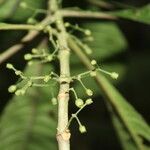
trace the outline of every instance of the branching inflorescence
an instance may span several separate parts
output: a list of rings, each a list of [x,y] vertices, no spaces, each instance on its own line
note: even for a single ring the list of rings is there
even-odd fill
[[[14,71],[16,75],[20,78],[19,82],[15,85],[11,85],[8,89],[9,93],[14,93],[18,96],[20,95],[24,95],[30,87],[49,87],[53,86],[48,82],[51,81],[58,82],[60,85],[60,90],[58,96],[58,98],[52,97],[52,103],[56,105],[58,101],[58,129],[57,138],[59,145],[59,149],[64,150],[69,150],[69,145],[70,133],[69,128],[71,123],[74,118],[79,125],[79,131],[82,133],[86,133],[86,128],[84,124],[83,126],[80,120],[79,121],[78,115],[81,111],[83,109],[88,105],[93,103],[92,97],[94,92],[89,88],[85,85],[82,79],[88,76],[95,77],[99,71],[108,75],[114,79],[118,79],[118,74],[114,72],[109,72],[102,69],[95,60],[90,61],[93,69],[74,76],[70,76],[69,58],[70,56],[70,48],[68,44],[67,40],[70,36],[78,46],[87,54],[92,54],[92,51],[88,45],[74,35],[73,36],[73,31],[76,30],[84,34],[86,39],[92,39],[91,32],[90,30],[81,28],[77,25],[73,25],[67,22],[65,24],[63,20],[63,15],[60,11],[56,0],[52,0],[48,3],[50,3],[50,10],[35,9],[29,6],[24,2],[19,5],[24,9],[30,9],[34,11],[33,15],[27,20],[27,25],[19,26],[11,26],[17,29],[36,30],[41,31],[47,34],[52,45],[55,50],[51,53],[45,49],[39,49],[33,48],[30,53],[24,55],[24,59],[28,61],[28,65],[32,65],[34,63],[34,59],[40,63],[50,63],[55,60],[58,59],[60,63],[60,75],[52,71],[42,76],[27,76],[21,71],[16,69],[12,64],[8,63],[6,67]],[[72,92],[75,98],[75,104],[78,108],[77,112],[73,113],[68,120],[68,106],[69,94]],[[70,83],[78,81],[83,88],[83,90],[88,97],[85,101],[80,98],[74,88],[75,87],[70,87]],[[38,13],[43,13],[51,16],[47,22],[43,24],[37,21],[35,17]],[[12,28],[6,25],[6,29]]]

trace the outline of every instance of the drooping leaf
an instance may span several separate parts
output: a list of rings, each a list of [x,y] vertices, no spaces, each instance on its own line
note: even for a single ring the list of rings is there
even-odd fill
[[[129,133],[122,122],[118,116],[112,108],[110,104],[108,103],[107,102],[107,107],[110,113],[111,119],[113,123],[113,125],[115,129],[118,136],[118,140],[119,140],[121,145],[122,145],[123,150],[137,150],[136,146]]]
[[[7,150],[41,150],[57,149],[56,146],[56,141],[55,137],[56,131],[56,115],[55,117],[56,110],[56,106],[51,105],[51,92],[49,87],[49,89],[41,88],[33,88],[33,87],[27,91],[26,95],[22,96],[14,96],[5,109],[1,118],[0,123],[0,149]],[[29,69],[28,67],[26,74],[30,74],[31,75],[30,73],[35,74],[39,73],[40,68],[39,65],[34,65]],[[55,89],[54,87],[50,89]]]
[[[146,147],[144,144],[143,139],[150,141],[150,130],[149,126],[138,112],[134,109],[132,105],[130,105],[127,101],[111,84],[105,77],[99,74],[98,78],[98,82],[99,82],[103,91],[103,94],[106,98],[111,104],[114,109],[115,109],[127,130],[134,141],[136,145],[137,149],[142,150],[146,149]]]

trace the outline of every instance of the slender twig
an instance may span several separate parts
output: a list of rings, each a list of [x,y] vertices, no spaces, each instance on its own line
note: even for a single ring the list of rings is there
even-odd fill
[[[21,39],[21,43],[18,43],[14,45],[6,50],[1,54],[0,55],[0,64],[2,64],[4,62],[13,55],[21,50],[25,45],[26,44],[34,39],[38,34],[38,32],[36,31],[30,31],[28,34]]]
[[[65,9],[67,10],[63,9],[65,10],[60,10],[60,11],[64,17],[72,17],[83,18],[87,19],[85,18],[100,19],[111,19],[112,20],[117,19],[117,17],[106,13],[100,12],[88,11],[84,11],[80,10],[82,11],[69,10]]]
[[[77,119],[78,114],[87,106],[86,102],[76,113],[72,114],[71,118],[70,118],[68,123],[67,128],[69,127],[73,119],[76,118]]]
[[[0,30],[42,30],[43,29],[42,26],[38,25],[34,25],[22,24],[14,24],[0,23]]]
[[[57,0],[50,0],[50,8],[51,12],[55,14],[56,20],[56,26],[59,31],[57,35],[59,48],[59,53],[60,71],[60,88],[58,96],[58,119],[57,134],[57,138],[59,150],[70,150],[70,134],[67,128],[67,130],[66,131],[66,127],[68,123],[68,108],[69,94],[70,76],[70,65],[69,67],[70,62],[69,57],[70,59],[70,51],[68,45],[67,38],[68,40],[68,35],[67,33],[64,25],[62,13],[59,12],[59,8],[58,5]]]

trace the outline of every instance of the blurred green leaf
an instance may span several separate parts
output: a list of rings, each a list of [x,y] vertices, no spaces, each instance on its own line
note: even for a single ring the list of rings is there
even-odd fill
[[[136,146],[130,135],[125,127],[118,116],[112,108],[110,104],[108,103],[107,102],[107,106],[110,113],[113,124],[117,134],[118,136],[118,140],[119,138],[120,143],[122,146],[123,150],[137,150]]]
[[[56,144],[55,136],[56,134],[56,107],[52,105],[50,99],[51,101],[50,89],[44,88],[33,88],[32,86],[32,88],[28,90],[26,95],[22,96],[14,96],[5,109],[1,118],[0,123],[0,149],[5,150],[24,150],[22,149],[31,150],[46,150],[53,149],[53,150],[57,149]],[[38,65],[34,65],[30,67],[28,67],[25,73],[31,75],[30,72],[32,72],[32,74],[41,74],[41,69],[39,63]],[[54,88],[52,89],[56,89],[58,88]]]
[[[106,23],[102,22],[91,22],[83,24],[83,27],[88,29],[91,30],[92,34],[92,35],[94,39],[92,42],[88,42],[88,44],[91,48],[93,50],[92,57],[100,61],[100,62],[105,59],[113,56],[119,53],[120,53],[124,52],[127,47],[127,43],[126,40],[121,31],[115,23],[111,22]]]
[[[0,21],[7,19],[11,20],[12,21],[23,22],[27,20],[34,12],[33,10],[27,8],[25,9],[20,7],[19,4],[22,2],[26,2],[26,4],[30,7],[35,8],[33,9],[44,8],[46,0],[38,0],[34,1],[28,0],[7,0],[1,4],[0,7]]]
[[[127,130],[129,134],[135,143],[136,145],[136,149],[140,150],[144,150],[148,148],[147,147],[143,142],[143,138],[148,141],[150,142],[150,129],[148,125],[142,117],[127,101],[111,84],[105,77],[100,74],[99,73],[98,80],[101,85],[103,91],[103,95],[108,99],[111,105],[116,111],[120,119]]]
[[[112,12],[112,14],[117,16],[120,17],[136,21],[144,23],[150,24],[150,4],[147,5],[140,8],[130,9],[121,10],[114,12]]]

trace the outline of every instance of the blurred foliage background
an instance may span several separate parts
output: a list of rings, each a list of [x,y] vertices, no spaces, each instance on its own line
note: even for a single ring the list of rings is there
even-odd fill
[[[117,81],[111,81],[134,107],[140,112],[148,123],[150,122],[150,113],[149,109],[150,103],[150,51],[150,27],[148,23],[150,18],[150,11],[147,6],[144,12],[142,9],[142,15],[134,16],[131,11],[117,13],[123,9],[126,9],[145,6],[149,3],[149,0],[134,0],[108,1],[113,6],[109,8],[101,7],[103,8],[97,7],[86,0],[79,1],[75,0],[63,0],[63,7],[75,7],[77,6],[83,9],[88,9],[100,11],[118,11],[114,12],[119,16],[127,16],[115,21],[86,19],[66,19],[74,24],[76,23],[85,28],[91,29],[94,41],[88,43],[94,52],[90,57],[96,59],[101,66],[106,70],[118,72],[120,76]],[[1,132],[0,140],[4,145],[8,143],[13,145],[9,149],[5,147],[0,147],[0,149],[7,150],[17,150],[16,145],[18,146],[18,150],[28,150],[32,149],[41,150],[56,149],[56,143],[55,139],[57,116],[56,112],[57,108],[56,106],[52,106],[50,102],[51,96],[49,89],[31,89],[25,96],[19,97],[14,96],[8,93],[8,86],[17,82],[17,77],[5,67],[7,62],[14,63],[15,67],[28,73],[40,74],[42,68],[43,72],[49,72],[49,65],[41,66],[27,67],[23,58],[25,53],[29,52],[34,47],[39,46],[41,39],[46,37],[45,35],[41,34],[29,44],[26,45],[24,49],[16,54],[0,66],[0,102],[1,118],[2,122],[0,127],[5,131]],[[84,83],[94,91],[94,102],[90,107],[85,109],[79,116],[81,120],[86,126],[88,131],[87,134],[80,134],[76,122],[73,122],[71,129],[72,134],[71,145],[72,150],[80,149],[81,150],[106,149],[107,150],[111,149],[120,150],[121,146],[114,128],[108,111],[99,89],[90,77],[89,78],[84,80]],[[18,7],[18,3],[22,0],[0,0],[0,21],[10,23],[26,23],[27,19],[31,16],[33,12],[28,10],[24,10]],[[19,41],[27,33],[24,31],[0,31],[0,51],[1,53]],[[86,70],[84,67],[75,55],[71,55],[71,63],[72,75],[77,74]],[[46,0],[24,0],[31,6],[35,8],[41,8],[46,9]],[[10,135],[14,132],[19,133],[15,136],[21,137],[19,140],[24,148],[20,149],[19,145],[12,143]],[[75,83],[76,90],[81,98],[86,98],[81,86]],[[50,65],[53,70],[58,71],[58,61]],[[72,99],[70,102],[70,114],[76,110],[74,106]],[[36,147],[34,142],[42,142],[41,146]],[[38,15],[36,19],[41,20],[44,15]],[[54,89],[53,93],[57,93],[58,88]],[[134,19],[130,20],[132,15]]]

